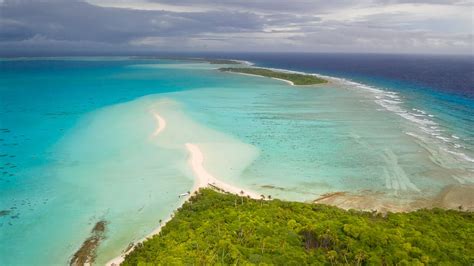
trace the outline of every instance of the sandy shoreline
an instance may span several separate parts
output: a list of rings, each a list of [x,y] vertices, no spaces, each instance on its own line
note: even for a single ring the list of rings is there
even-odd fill
[[[271,79],[282,81],[288,83],[290,85],[294,86],[295,84],[291,81],[285,79],[277,78],[273,78]]]
[[[189,156],[188,163],[194,175],[195,179],[193,187],[189,194],[186,195],[183,204],[185,203],[202,188],[209,187],[213,187],[226,192],[256,199],[260,199],[260,195],[254,192],[242,189],[224,182],[211,175],[205,168],[203,164],[205,160],[205,156],[197,144],[191,143],[185,143],[185,148],[187,149]],[[119,266],[124,260],[126,255],[133,251],[136,245],[160,233],[163,226],[172,219],[171,215],[166,219],[156,228],[152,232],[142,239],[132,244],[133,246],[129,247],[119,256],[107,262],[106,265],[111,266]],[[153,115],[157,122],[157,127],[151,136],[156,137],[165,130],[167,124],[165,119],[157,113],[153,111]]]
[[[470,211],[474,211],[474,185],[470,184],[455,184],[444,187],[437,195],[431,196],[421,196],[416,199],[404,199],[399,197],[395,198],[385,197],[381,192],[365,191],[358,193],[351,193],[343,191],[327,193],[311,202],[315,203],[330,205],[347,210],[352,209],[367,211],[375,211],[383,213],[390,212],[409,212],[425,208],[429,209],[434,208],[452,209],[457,210]]]
[[[422,208],[439,207],[455,209],[461,206],[463,210],[474,211],[474,199],[473,195],[474,187],[470,186],[454,186],[444,190],[433,202],[433,198],[423,198],[414,202],[400,200],[400,198],[387,198],[383,197],[379,194],[368,191],[356,194],[345,192],[328,193],[311,202],[336,206],[345,209],[356,209],[368,211],[391,212],[404,212]],[[188,160],[187,164],[193,175],[194,179],[194,184],[189,194],[184,195],[184,199],[183,204],[201,188],[208,187],[213,187],[220,191],[224,191],[230,193],[260,199],[260,195],[251,191],[245,190],[224,182],[211,174],[205,167],[206,159],[217,157],[210,149],[206,151],[206,143],[199,137],[194,138],[192,135],[187,135],[178,142],[178,148],[185,148],[188,154]],[[173,218],[171,214],[156,228],[152,232],[142,239],[134,243],[119,256],[110,261],[105,265],[120,265],[126,255],[133,251],[136,244],[144,241],[151,237],[160,233],[161,229],[165,224]],[[156,121],[157,125],[152,134],[152,138],[159,137],[167,128],[167,121],[159,113],[152,111],[151,113]],[[236,74],[260,77],[265,77],[258,75],[243,73]],[[170,126],[176,119],[170,119]],[[220,173],[221,176],[229,176],[225,173]],[[290,82],[282,79],[276,79],[281,81]],[[169,132],[172,132],[173,127],[170,127]],[[217,171],[213,166],[212,170]],[[337,80],[332,82],[341,82]],[[229,150],[235,150],[230,147]]]
[[[307,75],[311,75],[319,77],[324,77],[324,80],[325,78],[327,82],[318,84],[304,85],[295,85],[292,81],[284,79],[259,75],[246,73],[237,72],[229,71],[231,73],[249,76],[258,77],[268,78],[281,81],[287,83],[287,84],[292,86],[307,87],[314,87],[336,83],[336,79],[328,76],[309,74],[300,72],[284,71],[285,72],[301,74]],[[267,69],[278,71],[283,71],[280,69],[269,68]]]
[[[277,78],[269,77],[253,74],[244,73],[236,72],[232,72],[231,70],[231,74],[232,73],[243,75],[257,77],[270,78],[276,80],[282,81],[292,86],[295,86],[295,84],[291,81],[283,79]]]
[[[195,144],[190,143],[186,143],[185,145],[190,155],[189,164],[195,175],[196,181],[191,194],[193,194],[201,188],[207,187],[211,185],[229,193],[242,195],[245,196],[249,196],[250,198],[259,199],[260,197],[257,193],[239,188],[235,186],[226,183],[216,178],[207,172],[203,165],[204,160],[205,158],[199,147]]]

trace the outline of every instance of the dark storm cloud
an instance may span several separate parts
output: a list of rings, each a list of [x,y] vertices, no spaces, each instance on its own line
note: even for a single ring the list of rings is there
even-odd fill
[[[417,0],[364,0],[358,1],[340,0],[336,1],[316,0],[285,1],[281,0],[234,0],[226,1],[204,0],[87,0],[88,2],[77,0],[0,0],[0,52],[35,50],[108,51],[148,50],[221,50],[308,51],[339,51],[358,52],[371,51],[388,52],[396,50],[400,44],[408,52],[428,51],[441,52],[469,52],[472,47],[472,16],[468,13],[473,1]]]
[[[302,0],[298,1],[278,0],[236,0],[224,1],[202,0],[186,0],[182,1],[164,0],[152,0],[149,2],[164,3],[171,5],[182,6],[187,6],[192,5],[206,7],[218,7],[222,9],[247,9],[256,11],[273,12],[299,12],[308,13],[306,12],[321,11],[337,8],[341,6],[352,5],[353,0],[340,0],[336,1],[318,0]]]
[[[0,34],[3,40],[18,40],[31,38],[38,35],[55,40],[76,40],[106,42],[126,42],[140,37],[155,36],[170,36],[199,33],[205,31],[211,32],[256,30],[261,24],[258,16],[244,12],[217,12],[179,13],[163,11],[150,11],[100,7],[81,2],[71,1],[56,1],[52,2],[40,1],[6,1],[1,8],[2,12]]]

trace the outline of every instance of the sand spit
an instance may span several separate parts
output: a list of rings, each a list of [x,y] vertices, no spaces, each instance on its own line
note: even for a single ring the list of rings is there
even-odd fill
[[[192,194],[196,193],[200,188],[209,187],[207,186],[215,187],[226,192],[234,194],[238,194],[244,196],[248,196],[255,199],[259,199],[260,197],[257,193],[239,188],[235,186],[230,185],[216,178],[210,174],[208,172],[203,166],[205,158],[202,152],[199,147],[195,144],[189,143],[185,143],[186,147],[190,155],[189,164],[195,175],[196,179]]]
[[[260,196],[256,193],[233,186],[219,180],[213,176],[204,168],[203,163],[205,159],[205,156],[196,144],[186,143],[185,145],[189,153],[189,159],[188,163],[195,176],[195,182],[192,190],[186,197],[185,203],[187,202],[191,196],[196,194],[201,188],[212,187],[218,190],[226,192],[250,197],[256,199],[260,199]],[[137,243],[142,242],[160,233],[163,226],[173,218],[169,217],[164,221],[151,233],[146,237],[136,243],[131,244],[123,254],[109,261],[106,265],[111,266],[119,266],[124,260],[126,255],[133,251]]]
[[[192,172],[195,179],[193,189],[188,193],[184,193],[185,200],[183,204],[188,201],[190,197],[196,193],[200,188],[211,187],[219,191],[231,193],[250,197],[256,199],[261,199],[260,195],[254,192],[242,189],[224,182],[214,176],[203,166],[207,158],[197,143],[185,143],[184,146],[188,153],[189,158],[188,161],[188,165]],[[144,238],[134,243],[131,243],[121,255],[107,262],[106,265],[113,266],[118,266],[123,262],[126,255],[133,251],[137,243],[140,243],[160,233],[163,226],[172,219],[172,215],[160,223],[160,225]],[[152,135],[154,138],[159,136],[167,126],[167,122],[158,112],[152,112],[153,115],[157,122],[157,126]]]

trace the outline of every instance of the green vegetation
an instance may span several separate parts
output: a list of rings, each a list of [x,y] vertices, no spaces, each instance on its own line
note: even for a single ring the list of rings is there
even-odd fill
[[[267,69],[261,68],[243,68],[237,67],[239,68],[221,68],[218,70],[223,71],[241,73],[257,75],[267,77],[283,79],[288,80],[292,82],[296,85],[312,85],[316,84],[327,83],[327,80],[322,79],[317,77],[313,75],[309,75],[293,73],[275,71]]]
[[[322,265],[342,264],[359,265],[421,265],[425,264],[446,265],[474,265],[474,221],[473,213],[439,209],[423,210],[407,213],[389,213],[385,215],[375,213],[355,211],[347,211],[331,206],[273,200],[266,201],[250,199],[229,194],[223,194],[210,189],[201,189],[200,193],[194,196],[177,211],[173,219],[164,226],[160,234],[141,244],[127,256],[123,265],[199,265],[232,264],[247,265],[251,264],[270,265]]]

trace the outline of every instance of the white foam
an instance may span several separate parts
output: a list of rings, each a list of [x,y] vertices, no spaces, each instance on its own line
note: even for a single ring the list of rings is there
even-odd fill
[[[457,156],[458,157],[470,162],[474,162],[474,158],[472,158],[465,154],[466,153],[452,151],[448,149],[444,148],[441,148],[445,151],[449,153]]]
[[[243,60],[238,60],[232,59],[232,61],[235,61],[245,65],[250,66],[254,65],[255,64],[249,61]]]
[[[409,111],[403,108],[403,102],[397,93],[386,91],[351,81],[347,81],[343,79],[340,79],[341,82],[351,85],[356,86],[356,88],[363,89],[373,94],[375,103],[382,107],[386,110],[394,113],[407,120],[416,124],[420,130],[433,138],[434,139],[429,140],[426,138],[422,138],[412,132],[406,134],[415,137],[424,142],[431,141],[438,145],[445,145],[447,144],[457,149],[463,147],[463,146],[455,142],[461,138],[454,135],[447,136],[442,134],[446,130],[441,129],[439,124],[431,119],[434,115],[429,114],[425,111],[417,108],[411,108],[412,112]],[[443,148],[451,154],[456,155],[456,159],[461,159],[467,162],[473,162],[474,160],[464,153],[453,152],[446,148]],[[437,143],[436,141],[442,141]]]
[[[430,119],[436,116],[418,108],[412,108],[411,112],[403,107],[403,101],[397,92],[389,91],[377,88],[347,79],[312,73],[275,68],[267,68],[277,71],[308,75],[312,75],[342,84],[347,85],[370,92],[374,98],[374,102],[380,106],[385,110],[392,112],[405,119],[416,124],[421,131],[432,137],[431,141],[425,138],[417,138],[424,142],[428,141],[435,142],[435,144],[442,145],[448,144],[458,149],[463,146],[455,142],[460,138],[454,135],[448,136],[444,136],[439,132],[444,132],[434,120]],[[474,160],[463,153],[458,155],[458,158],[461,158],[468,162],[472,162]],[[413,132],[406,135],[414,136]],[[452,154],[456,154],[456,152],[449,152]]]

